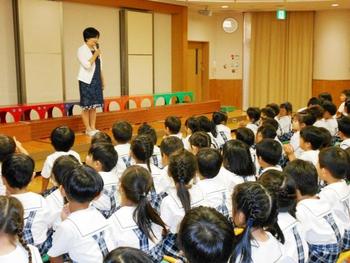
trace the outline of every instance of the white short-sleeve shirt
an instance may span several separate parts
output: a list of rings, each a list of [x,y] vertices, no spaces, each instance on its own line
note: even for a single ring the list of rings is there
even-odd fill
[[[305,160],[303,161],[307,161],[311,162],[316,168],[318,161],[319,150],[309,150],[307,151],[303,151],[299,157],[298,159]]]
[[[169,180],[169,179],[162,175],[162,170],[160,169],[156,166],[151,163],[150,165],[152,178],[153,178],[153,181],[156,193],[158,194],[164,192],[170,187]],[[148,170],[147,164],[136,164],[138,165]]]
[[[72,150],[70,150],[66,152],[61,151],[57,151],[53,153],[48,156],[47,157],[44,163],[43,168],[41,172],[41,175],[46,179],[51,177],[51,173],[52,171],[53,165],[56,159],[62,156],[68,155],[72,155],[80,162],[81,162],[80,155],[76,152]]]
[[[61,222],[61,214],[64,204],[64,199],[59,189],[57,189],[45,198],[47,203],[50,210],[51,218],[52,216],[53,228],[54,230],[58,227]]]
[[[336,136],[338,131],[338,123],[336,119],[337,118],[331,118],[329,119],[322,119],[323,124],[325,128],[329,131],[332,136]]]
[[[231,129],[225,125],[221,124],[217,125],[216,124],[217,135],[216,139],[220,149],[223,145],[224,145],[226,141],[228,141],[232,139],[231,133]]]
[[[288,115],[286,116],[279,117],[277,116],[274,118],[278,121],[281,131],[282,134],[280,135],[291,132],[292,124],[291,116]]]
[[[346,112],[345,111],[345,102],[342,102],[339,107],[338,110],[338,112],[342,113],[345,117],[346,116],[349,114]]]
[[[335,222],[339,229],[339,231],[343,236],[344,229],[339,219],[331,209],[331,208],[327,202],[321,199],[315,199],[305,199],[298,202],[296,209],[296,217],[300,222],[305,232],[305,237],[306,241],[310,244],[317,245],[322,245],[333,244],[337,243],[336,236],[330,224],[323,217],[331,213]]]
[[[248,128],[253,131],[254,135],[256,135],[258,129],[258,125],[254,123],[248,123],[246,126],[246,128]]]
[[[29,262],[28,257],[28,253],[21,244],[17,244],[16,248],[12,251],[9,253],[5,255],[0,255],[0,262],[3,263],[15,263],[13,262],[20,263],[27,263]],[[32,262],[33,263],[42,263],[42,261],[41,257],[37,248],[31,245],[28,245],[29,248],[31,252]]]
[[[52,220],[51,211],[45,199],[41,195],[31,192],[27,192],[25,193],[11,195],[18,199],[22,203],[24,210],[24,224],[26,224],[29,216],[32,211],[36,212],[35,213],[34,220],[31,229],[34,241],[34,245],[40,245],[46,241],[48,229],[52,226],[53,222]]]
[[[153,154],[151,158],[151,162],[156,166],[161,169],[163,168],[161,154],[160,148],[156,145],[154,145]]]
[[[130,152],[130,143],[125,143],[127,144],[119,144],[114,147],[118,154],[118,161],[116,167],[118,177],[120,177],[125,170],[127,168],[126,163],[130,158],[129,156]]]
[[[190,144],[189,139],[191,135],[187,135],[186,137],[182,139],[184,146],[185,149],[189,151],[190,151],[191,147]]]
[[[296,159],[297,157],[298,159],[303,151],[300,146],[300,131],[298,131],[294,133],[290,140],[290,144],[293,148]]]
[[[339,147],[345,150],[350,147],[350,138],[343,140],[340,144],[339,146],[341,146]]]
[[[48,252],[49,257],[58,257],[66,253],[68,253],[70,257],[74,262],[89,263],[103,262],[103,256],[97,241],[94,239],[94,235],[98,235],[103,233],[103,237],[108,250],[109,252],[115,248],[115,240],[112,234],[112,230],[107,221],[95,208],[89,206],[89,208],[77,211],[70,214],[61,224],[53,235],[52,246]]]

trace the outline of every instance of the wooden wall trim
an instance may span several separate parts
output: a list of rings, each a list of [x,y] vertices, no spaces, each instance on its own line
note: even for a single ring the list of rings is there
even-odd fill
[[[350,79],[348,80],[322,80],[314,79],[312,82],[312,96],[316,96],[320,93],[323,92],[330,92],[333,98],[333,102],[337,105],[340,105],[340,101],[339,96],[340,98],[340,93],[345,89],[350,89]]]

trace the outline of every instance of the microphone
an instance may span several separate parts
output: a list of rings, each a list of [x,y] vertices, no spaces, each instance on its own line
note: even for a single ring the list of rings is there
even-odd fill
[[[96,43],[96,49],[99,49],[99,43]]]

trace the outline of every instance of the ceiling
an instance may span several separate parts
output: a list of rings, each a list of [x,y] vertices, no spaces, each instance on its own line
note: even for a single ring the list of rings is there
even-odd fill
[[[350,0],[266,0],[207,0],[151,0],[151,1],[168,3],[188,6],[191,10],[196,10],[208,8],[210,10],[214,12],[219,12],[236,11],[240,12],[253,11],[269,11],[278,9],[282,8],[288,10],[329,10],[346,9],[350,9]],[[338,4],[338,6],[332,6],[332,4]]]

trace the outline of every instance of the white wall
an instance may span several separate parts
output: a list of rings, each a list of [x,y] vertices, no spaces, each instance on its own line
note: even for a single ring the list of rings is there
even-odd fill
[[[341,10],[337,11],[320,11],[316,12],[315,19],[314,60],[314,69],[313,78],[315,79],[330,80],[343,80],[350,79],[350,10]]]

